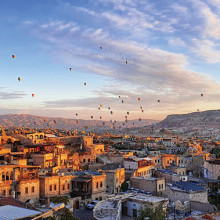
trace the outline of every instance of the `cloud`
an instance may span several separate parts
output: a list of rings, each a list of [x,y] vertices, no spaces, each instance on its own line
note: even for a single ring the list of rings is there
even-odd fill
[[[27,95],[23,92],[21,91],[16,91],[10,92],[2,91],[3,88],[0,88],[0,100],[5,100],[18,99],[23,98],[23,97]]]

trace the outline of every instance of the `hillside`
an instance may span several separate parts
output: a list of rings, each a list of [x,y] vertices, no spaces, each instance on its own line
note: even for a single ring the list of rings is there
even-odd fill
[[[57,118],[38,116],[26,114],[9,114],[7,115],[0,115],[0,125],[5,128],[10,127],[20,127],[41,128],[45,128],[50,127],[48,128],[64,129],[71,130],[79,128],[83,128],[86,126],[92,127],[103,128],[108,129],[113,124],[109,121],[105,121],[105,125],[103,126],[102,122],[104,121],[100,120],[87,120],[75,119]],[[136,127],[142,127],[147,125],[151,125],[153,123],[158,122],[157,120],[145,119],[141,120],[143,121],[133,120],[127,122],[129,123],[121,122],[117,122],[115,125],[116,127],[123,126],[123,123],[125,123],[127,127],[133,127],[133,123],[134,121]],[[77,120],[79,120],[79,122],[77,125]],[[55,119],[56,123],[53,123]]]
[[[213,127],[220,128],[220,110],[210,110],[208,111],[200,112],[196,112],[185,114],[168,115],[166,119],[165,119],[159,123],[160,126],[171,127]]]

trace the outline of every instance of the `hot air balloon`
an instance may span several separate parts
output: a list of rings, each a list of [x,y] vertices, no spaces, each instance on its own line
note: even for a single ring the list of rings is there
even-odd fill
[[[123,103],[124,103],[124,100],[120,101]]]
[[[103,126],[105,125],[105,122],[102,122]]]
[[[129,115],[129,112],[127,112],[127,115]]]
[[[128,120],[126,118],[125,122],[128,123]]]
[[[128,61],[126,59],[126,64],[128,64]]]
[[[55,121],[54,119],[54,123],[57,123],[56,119]]]
[[[36,96],[34,95],[36,94],[32,94],[32,97]]]
[[[142,111],[141,109],[142,113],[144,112],[143,108]]]
[[[18,81],[20,82],[21,81],[21,77],[18,77]]]
[[[98,107],[98,110],[100,110],[100,107]]]
[[[110,111],[110,114],[113,114],[113,111]]]
[[[70,71],[72,71],[72,68],[69,68]]]
[[[158,100],[158,103],[160,103],[160,100]]]
[[[134,125],[135,125],[134,121],[133,124]]]
[[[78,113],[76,113],[76,116],[78,116]]]
[[[142,99],[138,98],[138,102],[139,101]]]
[[[125,124],[126,123],[123,123],[123,127]]]
[[[110,107],[107,108],[110,110]]]
[[[14,53],[12,56],[13,60],[15,57]]]
[[[140,121],[141,121],[141,118],[137,119]]]
[[[199,112],[199,109],[196,110]]]
[[[91,119],[93,119],[93,116],[91,116]]]
[[[35,123],[34,121],[34,125],[37,125],[36,121]]]
[[[142,109],[142,106],[140,106],[140,109]]]
[[[44,119],[44,122],[46,122],[46,119]]]
[[[87,83],[85,81],[84,85],[87,86]]]
[[[203,97],[203,94],[201,94],[201,97]]]
[[[77,120],[76,123],[79,124],[79,120]]]
[[[100,116],[100,119],[102,119],[102,116]]]
[[[114,119],[114,123],[117,123],[116,119],[115,121]]]
[[[127,116],[124,117],[127,118]]]
[[[100,46],[100,49],[103,50],[103,46]]]
[[[119,99],[121,98],[120,94],[119,97],[118,95]]]
[[[103,107],[102,103],[101,105],[100,103],[100,107]]]

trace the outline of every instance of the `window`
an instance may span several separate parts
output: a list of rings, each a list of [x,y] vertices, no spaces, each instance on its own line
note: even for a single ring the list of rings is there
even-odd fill
[[[35,189],[33,185],[32,188],[32,193],[34,193]]]
[[[6,180],[9,180],[9,172],[6,172]]]
[[[56,191],[56,187],[57,187],[55,183],[54,185],[54,191]]]
[[[88,164],[90,161],[90,159],[88,159]]]
[[[100,202],[102,199],[102,197],[99,197]]]
[[[5,181],[5,174],[6,173],[2,172],[2,181]]]
[[[13,172],[11,170],[10,176],[10,180],[13,180]]]
[[[49,186],[49,191],[52,191],[52,185]]]
[[[68,182],[67,188],[70,189],[70,184]]]
[[[98,188],[98,181],[96,184],[96,188]]]
[[[25,194],[28,194],[28,187],[25,187]]]
[[[100,181],[100,187],[104,186],[103,185],[102,181],[101,183]]]
[[[65,190],[65,185],[63,184],[62,186],[62,190]]]
[[[85,159],[83,159],[84,164],[85,163]]]

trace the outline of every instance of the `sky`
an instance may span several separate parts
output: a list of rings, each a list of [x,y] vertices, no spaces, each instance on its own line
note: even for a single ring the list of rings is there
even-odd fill
[[[92,116],[97,120],[101,115],[104,120],[114,119],[123,121],[127,112],[129,112],[128,119],[156,119],[161,120],[170,114],[183,114],[191,112],[220,109],[220,44],[220,0],[81,0],[8,0],[0,2],[0,74],[1,78],[0,89],[0,114],[21,113],[55,117],[76,118],[88,119]],[[114,114],[110,114],[109,106]],[[18,76],[23,80],[18,82]],[[99,111],[99,104],[103,105]],[[141,113],[141,107],[145,112]],[[11,58],[14,53],[15,59]],[[31,94],[35,94],[34,99]]]

